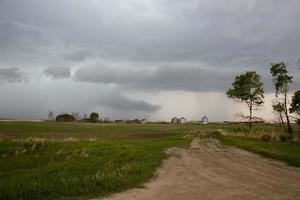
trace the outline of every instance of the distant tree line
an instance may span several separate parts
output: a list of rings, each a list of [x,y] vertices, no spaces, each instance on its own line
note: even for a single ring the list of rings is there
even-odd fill
[[[271,63],[270,72],[273,78],[272,78],[274,89],[275,97],[275,101],[272,103],[274,112],[276,113],[282,125],[288,134],[289,138],[293,138],[293,128],[291,124],[291,118],[290,113],[294,114],[295,121],[300,125],[300,90],[296,91],[292,97],[292,101],[290,104],[288,101],[288,94],[290,86],[293,82],[293,76],[290,76],[286,66],[284,62],[278,63]],[[248,71],[236,76],[231,86],[226,93],[228,97],[245,103],[249,110],[249,115],[241,115],[248,120],[249,130],[253,129],[252,128],[253,119],[257,119],[257,117],[253,117],[253,111],[256,110],[264,104],[264,93],[263,84],[261,80],[261,76],[255,71]]]
[[[100,118],[98,113],[94,112],[90,113],[89,115],[85,113],[84,113],[81,118],[80,115],[78,112],[74,112],[71,114],[66,113],[62,113],[54,117],[54,112],[50,110],[48,113],[48,121],[65,122],[77,122],[96,123],[96,122],[103,123],[108,123],[112,122],[110,118],[106,117],[102,118]],[[116,120],[113,122],[120,123],[138,123],[136,124],[148,123],[148,121],[146,117],[141,117],[143,118],[138,118],[123,120]]]
[[[84,115],[83,113],[83,118],[81,118],[78,112],[74,112],[71,114],[66,113],[62,113],[56,116],[54,120],[54,113],[53,111],[49,111],[48,114],[48,121],[53,121],[55,120],[57,122],[72,122],[76,121],[85,122],[90,122],[94,123],[99,121],[99,114],[95,112],[90,113],[89,117],[86,113]],[[102,121],[101,118],[100,120]]]

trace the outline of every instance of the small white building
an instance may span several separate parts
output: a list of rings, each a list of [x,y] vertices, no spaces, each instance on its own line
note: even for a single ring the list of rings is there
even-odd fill
[[[186,118],[182,117],[180,119],[179,117],[179,122],[180,124],[185,123],[187,122]]]
[[[206,115],[202,117],[202,123],[204,124],[208,124],[208,117]]]
[[[178,124],[186,123],[187,122],[186,118],[182,117],[181,118],[175,117],[174,116],[171,120],[171,123]]]

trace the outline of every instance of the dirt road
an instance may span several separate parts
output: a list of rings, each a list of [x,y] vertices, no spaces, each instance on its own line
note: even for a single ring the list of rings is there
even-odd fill
[[[192,143],[190,149],[171,148],[166,151],[172,155],[157,172],[157,177],[145,184],[145,188],[139,189],[132,189],[122,193],[115,194],[102,200],[185,200],[227,199],[268,199],[272,200],[281,199],[300,199],[300,169],[288,166],[282,163],[267,159],[251,153],[232,147],[224,147],[217,141],[213,139],[202,139],[204,140],[195,139]]]

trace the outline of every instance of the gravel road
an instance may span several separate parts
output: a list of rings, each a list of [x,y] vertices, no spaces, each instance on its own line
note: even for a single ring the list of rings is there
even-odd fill
[[[243,150],[232,147],[225,147],[216,140],[212,139],[201,139],[195,138],[189,149],[175,148],[169,148],[166,153],[172,154],[170,158],[164,161],[162,167],[158,169],[156,176],[149,182],[145,184],[145,188],[132,189],[121,193],[114,194],[101,200],[197,200],[216,199],[220,200],[227,199],[241,199],[245,200],[250,199],[267,199],[271,200],[282,199],[300,199],[300,168],[292,167],[279,162],[261,157]]]

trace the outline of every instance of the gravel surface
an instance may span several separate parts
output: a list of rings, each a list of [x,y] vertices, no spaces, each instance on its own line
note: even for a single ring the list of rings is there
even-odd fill
[[[166,150],[171,156],[169,159],[165,160],[161,168],[159,168],[154,179],[144,185],[146,188],[138,188],[115,194],[101,200],[185,200],[227,199],[241,199],[245,200],[250,199],[267,199],[271,200],[282,199],[300,199],[300,168],[288,166],[280,162],[268,159],[262,157],[237,148],[223,146],[216,139],[199,139],[197,138],[193,140],[189,149],[173,148]]]

